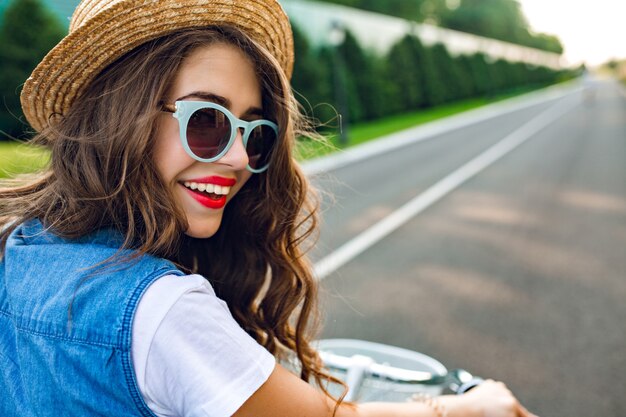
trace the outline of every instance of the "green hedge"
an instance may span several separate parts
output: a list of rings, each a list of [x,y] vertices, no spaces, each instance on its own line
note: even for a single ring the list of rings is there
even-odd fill
[[[336,48],[312,49],[299,29],[294,28],[296,59],[292,84],[309,114],[331,128],[335,126],[337,113],[342,111],[351,123],[373,120],[385,116],[409,112],[469,98],[487,97],[533,86],[547,85],[577,76],[576,70],[556,70],[500,60],[490,60],[482,54],[451,56],[444,45],[438,44],[427,47],[415,36],[407,35],[392,46],[386,56],[377,56],[363,49],[351,33],[347,31],[344,42]]]

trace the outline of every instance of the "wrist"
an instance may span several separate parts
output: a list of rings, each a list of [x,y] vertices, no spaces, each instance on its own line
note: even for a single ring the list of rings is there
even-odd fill
[[[437,417],[448,417],[448,410],[446,405],[444,401],[442,401],[440,397],[433,397],[427,394],[422,393],[418,393],[411,396],[411,401],[421,403],[428,407],[435,415]]]
[[[472,399],[465,395],[445,395],[438,398],[447,410],[447,417],[484,417]]]

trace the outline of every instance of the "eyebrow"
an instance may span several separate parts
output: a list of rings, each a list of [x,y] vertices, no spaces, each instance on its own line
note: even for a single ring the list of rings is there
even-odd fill
[[[229,109],[231,109],[231,101],[224,97],[213,93],[200,91],[196,91],[178,98],[176,101],[183,100],[191,98],[198,98],[209,101],[213,102]],[[244,115],[252,115],[262,117],[264,116],[263,110],[259,107],[251,106],[244,113]]]

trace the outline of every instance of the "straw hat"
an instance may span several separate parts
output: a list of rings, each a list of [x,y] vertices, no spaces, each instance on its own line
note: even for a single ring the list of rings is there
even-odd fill
[[[31,126],[38,131],[46,127],[53,115],[63,115],[93,78],[108,65],[127,52],[148,41],[182,29],[215,25],[232,25],[240,28],[268,49],[280,64],[287,77],[291,77],[294,56],[292,33],[288,18],[277,0],[83,0],[77,7],[71,19],[69,34],[55,46],[35,69],[24,85],[21,95],[21,102],[24,113]]]

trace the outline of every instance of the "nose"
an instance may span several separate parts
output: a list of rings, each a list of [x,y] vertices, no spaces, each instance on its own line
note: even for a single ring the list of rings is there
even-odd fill
[[[249,159],[245,147],[243,143],[243,129],[239,128],[233,144],[223,157],[218,160],[217,162],[231,167],[236,170],[241,170],[246,169],[249,162]]]

